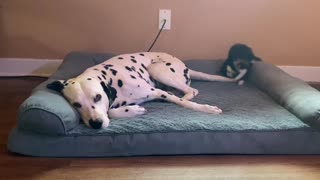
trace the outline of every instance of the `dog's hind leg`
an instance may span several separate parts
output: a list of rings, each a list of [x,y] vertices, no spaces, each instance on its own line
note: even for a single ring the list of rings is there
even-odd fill
[[[194,97],[198,94],[198,90],[193,88],[189,86],[190,82],[190,77],[188,73],[188,70],[183,63],[179,61],[173,61],[172,63],[166,62],[159,62],[152,64],[147,67],[148,71],[152,78],[161,83],[167,86],[169,86],[177,89],[181,91],[185,94],[182,98],[188,100],[192,99]]]
[[[207,112],[205,113],[219,114],[223,111],[216,106],[213,106],[205,104],[200,104],[184,99],[178,97],[160,89],[155,89],[150,96],[150,100],[155,99],[160,99],[177,104],[186,108],[196,110],[194,111]]]

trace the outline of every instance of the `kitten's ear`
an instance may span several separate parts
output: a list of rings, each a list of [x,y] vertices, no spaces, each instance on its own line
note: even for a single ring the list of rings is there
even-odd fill
[[[47,88],[58,92],[61,93],[61,92],[64,88],[64,85],[62,80],[59,80],[55,81],[51,82],[53,83],[47,84]]]

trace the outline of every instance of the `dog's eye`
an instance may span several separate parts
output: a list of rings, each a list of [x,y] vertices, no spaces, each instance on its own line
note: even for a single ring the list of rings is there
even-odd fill
[[[99,94],[97,94],[94,99],[94,103],[96,103],[101,100],[102,96]]]
[[[76,102],[72,104],[74,105],[73,106],[77,108],[81,108],[82,107],[80,103]]]

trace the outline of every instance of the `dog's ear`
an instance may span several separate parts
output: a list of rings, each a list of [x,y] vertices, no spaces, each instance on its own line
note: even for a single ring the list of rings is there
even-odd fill
[[[62,89],[63,91],[64,85],[61,80],[58,80],[56,81],[51,82],[53,83],[47,84],[47,88],[58,92],[61,93]]]
[[[253,59],[255,61],[262,61],[261,58],[254,56]]]

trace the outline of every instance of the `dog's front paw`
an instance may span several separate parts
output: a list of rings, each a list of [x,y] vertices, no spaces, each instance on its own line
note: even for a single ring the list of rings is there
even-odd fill
[[[213,114],[221,114],[222,112],[222,110],[216,106],[206,105],[208,104],[204,105],[203,106],[202,110],[205,112]]]
[[[133,116],[145,114],[147,112],[145,108],[138,105],[131,105],[133,106],[128,106],[125,111],[127,113]]]

